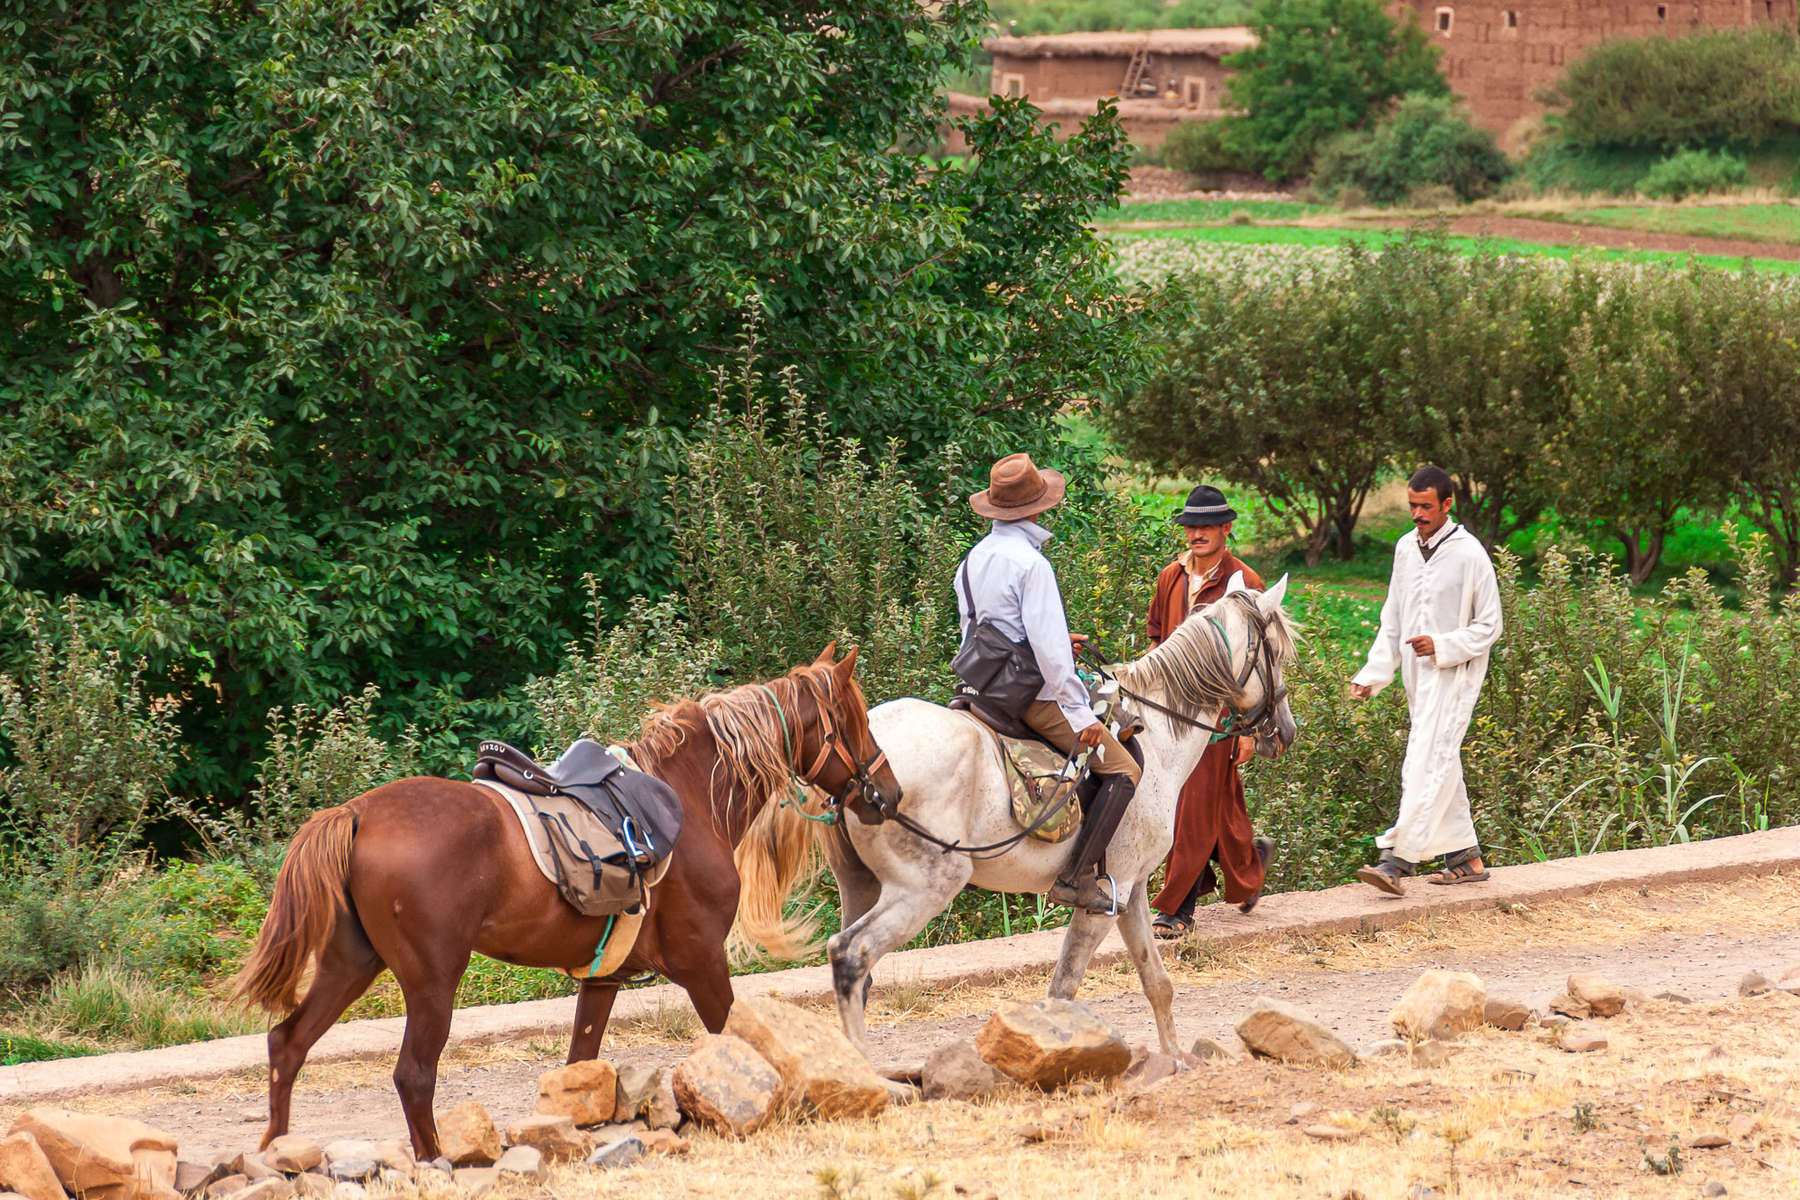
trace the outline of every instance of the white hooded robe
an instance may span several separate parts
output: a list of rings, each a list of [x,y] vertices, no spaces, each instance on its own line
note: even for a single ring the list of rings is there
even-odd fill
[[[1491,648],[1503,632],[1497,580],[1492,562],[1478,539],[1458,524],[1446,523],[1427,562],[1415,531],[1408,531],[1398,542],[1379,630],[1364,667],[1353,679],[1377,693],[1389,684],[1399,667],[1412,719],[1402,773],[1402,794],[1396,823],[1377,838],[1377,846],[1415,864],[1477,845],[1459,752],[1488,667]],[[1406,642],[1422,634],[1433,637],[1435,655],[1421,658]]]

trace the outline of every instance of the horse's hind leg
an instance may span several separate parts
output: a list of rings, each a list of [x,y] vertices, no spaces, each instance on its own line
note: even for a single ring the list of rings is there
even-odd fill
[[[288,1132],[292,1090],[308,1052],[341,1015],[365,991],[384,967],[354,918],[340,915],[330,939],[320,954],[314,978],[299,1006],[268,1034],[270,1122],[260,1144],[265,1148],[273,1139]]]
[[[1175,1056],[1180,1056],[1172,1014],[1173,985],[1154,940],[1146,890],[1140,887],[1133,889],[1133,896],[1118,919],[1121,936],[1133,960],[1145,995],[1150,1004],[1162,1052]]]
[[[1103,940],[1115,918],[1077,908],[1073,914],[1048,991],[1050,998],[1065,999],[1073,998],[1097,948]]]

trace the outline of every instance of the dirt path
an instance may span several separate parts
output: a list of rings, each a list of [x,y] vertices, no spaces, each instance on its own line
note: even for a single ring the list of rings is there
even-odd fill
[[[1722,239],[1504,216],[1470,216],[1452,219],[1445,225],[1449,233],[1471,237],[1488,236],[1545,244],[1619,248],[1704,254],[1736,258],[1751,257],[1800,262],[1800,246],[1741,239]],[[1402,227],[1416,222],[1383,221],[1366,223]]]
[[[1194,943],[1168,955],[1178,983],[1176,1019],[1184,1044],[1201,1035],[1231,1044],[1235,1021],[1258,994],[1278,997],[1311,1011],[1356,1047],[1386,1037],[1385,1013],[1422,968],[1435,966],[1474,971],[1495,994],[1515,997],[1541,1009],[1572,971],[1594,971],[1647,992],[1675,991],[1701,1003],[1733,998],[1746,971],[1775,974],[1800,961],[1800,876],[1776,876],[1730,883],[1610,892],[1596,897],[1427,917],[1385,932],[1285,936],[1222,950]],[[253,1147],[267,1117],[261,1077],[177,1084],[75,1102],[74,1106],[130,1114],[177,1135],[188,1158]],[[972,1035],[1000,999],[1041,997],[1046,977],[1032,971],[991,985],[902,985],[878,991],[872,1009],[877,1060],[915,1062],[947,1039]],[[404,1128],[389,1078],[391,1060],[309,1066],[295,1094],[294,1128],[317,1137],[403,1137]],[[502,1124],[530,1113],[537,1074],[560,1061],[562,1042],[543,1038],[464,1048],[447,1056],[437,1098],[439,1112],[467,1099],[477,1100]],[[627,1023],[609,1034],[607,1053],[613,1060],[669,1064],[678,1058],[695,1025],[686,1010],[671,1010],[657,1019]],[[1120,964],[1093,973],[1081,997],[1138,1044],[1154,1043],[1150,1014],[1129,970]]]

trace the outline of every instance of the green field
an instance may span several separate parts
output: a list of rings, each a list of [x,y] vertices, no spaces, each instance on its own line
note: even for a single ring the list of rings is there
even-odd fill
[[[1688,236],[1735,239],[1791,245],[1800,244],[1800,204],[1771,203],[1761,204],[1697,206],[1623,206],[1543,212],[1521,210],[1511,215],[1568,223]]]
[[[1116,232],[1108,235],[1121,247],[1124,273],[1137,278],[1201,265],[1209,249],[1237,246],[1328,248],[1348,243],[1379,247],[1404,238],[1406,229],[1382,228],[1324,229],[1283,225],[1227,225],[1223,226],[1169,227],[1152,231]],[[1580,247],[1580,252],[1585,258],[1648,263],[1695,263],[1736,270],[1748,263],[1759,270],[1777,273],[1800,273],[1800,261],[1612,248]],[[1504,238],[1482,238],[1451,235],[1448,241],[1461,251],[1569,259],[1577,249],[1571,245],[1550,245]]]
[[[1096,221],[1105,224],[1146,221],[1169,222],[1197,225],[1221,223],[1244,217],[1256,220],[1286,220],[1331,211],[1328,206],[1285,200],[1176,199],[1125,203],[1114,209],[1103,211],[1096,216]]]

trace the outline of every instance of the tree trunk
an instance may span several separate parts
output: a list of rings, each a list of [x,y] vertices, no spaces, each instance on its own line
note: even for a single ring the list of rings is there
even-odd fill
[[[1620,535],[1625,550],[1625,569],[1632,585],[1640,585],[1647,581],[1660,560],[1666,531],[1659,527],[1647,533],[1647,544],[1640,543],[1640,535],[1635,531],[1621,530]]]

